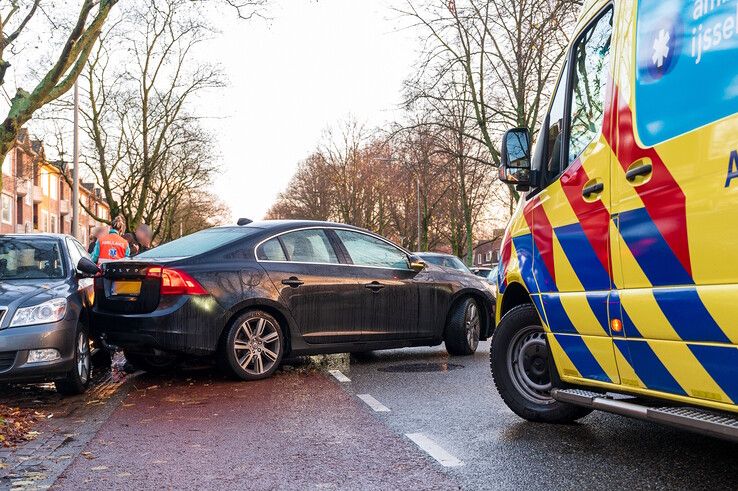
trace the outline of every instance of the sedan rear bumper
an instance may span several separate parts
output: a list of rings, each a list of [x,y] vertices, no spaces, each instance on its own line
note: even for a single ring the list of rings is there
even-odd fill
[[[211,296],[181,296],[150,313],[140,314],[123,314],[103,312],[96,306],[93,311],[93,321],[97,331],[103,338],[106,343],[136,353],[150,353],[157,350],[198,355],[208,355],[216,351],[223,324],[225,312]]]
[[[62,378],[71,370],[75,368],[75,337],[77,325],[76,321],[64,319],[60,322],[30,326],[7,328],[0,330],[0,382],[30,382]],[[38,349],[55,349],[59,351],[60,358],[53,361],[28,363],[29,351]]]

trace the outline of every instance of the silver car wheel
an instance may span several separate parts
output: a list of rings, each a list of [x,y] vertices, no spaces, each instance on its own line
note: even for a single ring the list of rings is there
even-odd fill
[[[236,333],[233,346],[236,359],[243,370],[252,375],[261,375],[269,371],[278,360],[281,344],[279,327],[270,320],[263,317],[254,317],[243,322]]]
[[[85,332],[80,332],[76,344],[77,366],[77,373],[82,383],[86,384],[90,376],[91,356],[88,339]]]

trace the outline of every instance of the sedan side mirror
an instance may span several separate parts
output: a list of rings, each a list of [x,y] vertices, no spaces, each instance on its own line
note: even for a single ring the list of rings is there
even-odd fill
[[[419,272],[426,268],[426,263],[419,257],[415,255],[411,255],[408,257],[409,267],[410,269],[416,272]]]
[[[530,172],[531,168],[530,149],[530,137],[529,130],[525,128],[514,128],[505,133],[502,140],[501,157],[501,163],[499,171],[499,180],[505,183],[515,185],[519,188],[525,188],[530,185]]]
[[[85,257],[81,257],[76,267],[79,274],[85,277],[92,277],[98,274],[100,271],[99,267],[92,261]]]

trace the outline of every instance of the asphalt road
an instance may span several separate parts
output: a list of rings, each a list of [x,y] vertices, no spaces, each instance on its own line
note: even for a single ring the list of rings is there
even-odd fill
[[[342,372],[352,381],[341,384],[348,393],[369,394],[391,411],[375,413],[400,438],[409,433],[422,433],[464,464],[456,467],[438,467],[465,489],[521,489],[531,487],[549,489],[650,489],[738,489],[738,445],[619,416],[595,412],[573,425],[549,425],[524,422],[506,407],[494,388],[489,369],[488,343],[482,343],[473,357],[449,357],[442,347],[375,352],[368,359],[354,360]],[[395,371],[412,364],[428,364],[442,367],[448,364],[463,366],[449,371],[431,372]]]
[[[488,363],[488,343],[483,343],[473,357],[448,357],[443,346],[378,352],[359,359],[344,357],[333,366],[288,366],[271,379],[249,383],[236,382],[207,369],[192,369],[165,376],[139,375],[128,382],[127,396],[110,408],[108,419],[88,438],[78,438],[83,446],[71,457],[53,489],[238,489],[521,489],[532,487],[539,489],[738,489],[737,445],[705,437],[603,413],[594,413],[577,424],[564,426],[525,423],[507,409],[493,388]],[[61,459],[71,452],[67,445],[55,451]],[[61,437],[66,430],[60,426],[56,431]]]

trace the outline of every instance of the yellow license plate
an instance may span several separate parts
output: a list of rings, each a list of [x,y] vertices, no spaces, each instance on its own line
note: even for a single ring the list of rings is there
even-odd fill
[[[141,281],[113,281],[111,289],[111,295],[119,295],[136,296],[140,294],[141,286]]]

